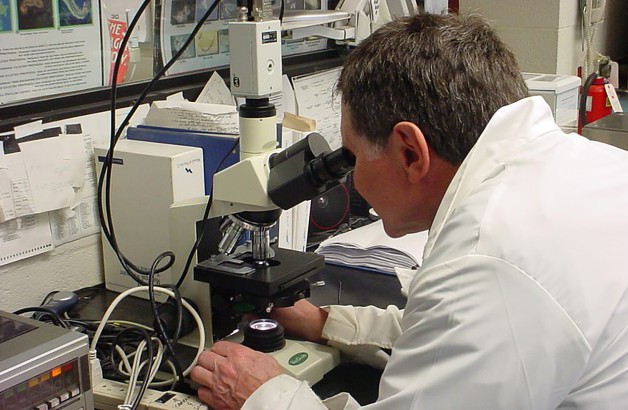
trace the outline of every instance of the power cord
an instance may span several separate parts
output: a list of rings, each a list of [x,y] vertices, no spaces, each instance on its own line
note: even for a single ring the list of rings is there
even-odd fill
[[[23,308],[13,312],[14,314],[19,315],[26,313],[30,313],[35,312],[42,313],[40,320],[46,317],[50,317],[53,323],[58,326],[69,330],[69,326],[67,324],[57,313],[50,309],[42,306],[38,306],[36,307],[29,307]]]
[[[137,404],[138,406],[146,389],[152,380],[151,374],[153,366],[157,369],[161,366],[161,356],[159,361],[156,360],[153,350],[153,343],[162,344],[160,339],[153,340],[145,329],[136,329],[141,333],[144,343],[140,342],[134,355],[134,365],[131,367],[133,375],[131,380],[139,380],[139,373],[142,368],[146,368],[145,375],[146,375],[139,392],[131,406],[126,403],[127,408],[138,408],[132,405]],[[118,295],[109,306],[95,332],[91,341],[89,353],[90,363],[90,367],[92,371],[92,381],[95,385],[102,380],[102,370],[98,356],[98,347],[99,340],[111,315],[119,303],[126,297],[135,293],[150,291],[148,286],[139,286],[125,291]],[[196,354],[191,364],[184,370],[181,373],[184,377],[188,375],[196,364],[198,357],[204,349],[205,341],[205,334],[203,325],[200,317],[194,308],[186,301],[182,298],[181,303],[190,313],[196,322],[199,332],[199,343]],[[176,295],[172,290],[161,287],[153,287],[152,292],[165,294],[175,299]],[[140,359],[144,350],[146,350],[149,358],[142,362]],[[132,394],[127,394],[127,398],[132,396]],[[141,361],[135,364],[137,360]],[[177,379],[182,376],[178,375]]]
[[[161,319],[157,310],[157,304],[155,298],[155,274],[162,259],[170,256],[168,252],[165,252],[163,258],[158,257],[151,267],[151,272],[149,278],[148,293],[153,314],[160,341],[165,345],[174,365],[179,382],[180,383],[184,383],[184,376],[179,362],[174,351],[173,345],[178,340],[178,336],[181,332],[182,314],[182,300],[179,292],[177,288],[173,287],[172,292],[176,301],[177,311],[177,317],[175,330],[172,343],[165,330]],[[198,325],[202,327],[202,323]]]

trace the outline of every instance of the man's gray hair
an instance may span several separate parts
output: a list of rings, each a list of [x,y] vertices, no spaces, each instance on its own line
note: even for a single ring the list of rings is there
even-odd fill
[[[362,42],[349,56],[342,70],[337,87],[351,114],[353,128],[373,145],[374,153],[384,148],[394,125],[401,121],[410,121],[419,127],[436,153],[452,164],[459,165],[473,146],[495,112],[500,108],[528,96],[528,91],[513,54],[484,20],[477,16],[435,15],[423,14],[390,22]]]

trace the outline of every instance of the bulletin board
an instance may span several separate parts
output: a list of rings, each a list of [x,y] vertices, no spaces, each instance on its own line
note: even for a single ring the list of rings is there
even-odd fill
[[[213,0],[154,0],[143,12],[126,47],[121,49],[122,39],[142,4],[142,0],[0,0],[0,106],[54,96],[85,92],[104,88],[112,83],[113,64],[121,54],[121,63],[116,80],[117,84],[149,81],[176,53],[213,2]],[[172,68],[166,74],[170,76],[185,74],[229,66],[228,22],[237,18],[236,0],[221,0],[218,6]],[[328,41],[320,38],[310,38],[293,41],[287,38],[283,42],[283,56],[289,56],[328,49]],[[285,0],[288,9],[327,8],[327,0]],[[280,4],[276,1],[277,12]]]

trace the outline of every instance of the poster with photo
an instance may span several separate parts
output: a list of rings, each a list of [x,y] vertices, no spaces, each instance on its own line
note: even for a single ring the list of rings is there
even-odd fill
[[[174,65],[168,70],[168,75],[183,73],[229,65],[229,57],[228,22],[236,20],[238,12],[236,0],[222,0],[219,5],[211,14],[201,29]],[[163,66],[179,51],[193,30],[195,26],[207,12],[214,0],[163,0],[160,28],[162,62]],[[287,40],[282,40],[282,52],[284,56],[299,54],[327,49],[327,40],[319,38],[309,38],[295,41]],[[327,0],[287,0],[286,7],[292,10],[307,9],[319,9],[327,6]],[[278,15],[280,4],[278,0],[273,2],[273,12]]]
[[[63,27],[73,26],[89,24],[93,24],[93,19],[92,4],[90,0],[59,0],[59,16],[60,26]]]
[[[103,74],[100,42],[101,41],[99,3],[92,0],[0,0],[0,104],[63,93],[85,90],[103,85]]]
[[[4,32],[11,32],[13,27],[11,18],[12,14],[11,10],[12,4],[9,0],[0,0],[0,34]]]
[[[220,8],[216,6],[195,37],[183,52],[177,61],[170,69],[167,74],[169,75],[194,71],[214,67],[228,65],[229,61],[228,54],[220,44],[225,38],[219,35],[219,31],[228,29],[226,21],[220,19]],[[182,47],[188,39],[196,25],[208,11],[214,0],[164,0],[162,4],[161,22],[160,26],[162,62],[164,66]]]
[[[17,5],[18,29],[22,31],[28,30],[51,29],[55,27],[53,4],[53,0],[18,0]]]

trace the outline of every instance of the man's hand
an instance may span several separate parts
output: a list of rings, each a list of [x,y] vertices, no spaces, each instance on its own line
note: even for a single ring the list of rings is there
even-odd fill
[[[293,307],[281,308],[276,308],[272,310],[271,317],[281,323],[287,334],[313,342],[321,343],[325,341],[321,338],[322,332],[328,313],[304,299],[296,302]]]
[[[212,348],[201,353],[197,365],[191,370],[191,378],[201,386],[198,391],[199,398],[215,410],[232,409],[240,409],[248,397],[265,382],[283,373],[281,365],[272,357],[264,353],[258,352],[239,344],[221,341],[214,344]]]

